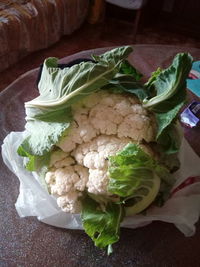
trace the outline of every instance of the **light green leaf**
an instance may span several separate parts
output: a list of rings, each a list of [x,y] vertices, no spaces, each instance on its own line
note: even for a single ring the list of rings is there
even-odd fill
[[[133,195],[135,192],[137,195],[137,191],[147,187],[147,188],[153,186],[154,172],[154,166],[155,164],[152,158],[143,151],[138,145],[130,143],[126,146],[114,156],[110,156],[109,159],[110,165],[108,170],[110,179],[109,178],[108,191],[114,194],[116,194],[122,197],[127,197]]]
[[[118,195],[122,198],[122,202],[129,206],[139,204],[137,203],[145,204],[145,208],[152,203],[159,191],[160,180],[165,179],[171,180],[171,176],[167,168],[162,165],[141,149],[138,145],[130,143],[126,146],[114,156],[109,156],[109,161],[110,165],[108,169],[110,180],[109,178],[108,190],[110,193]],[[145,198],[149,201],[144,201]],[[139,208],[136,209],[139,210]]]
[[[110,245],[111,245],[119,240],[119,236],[120,224],[124,216],[123,206],[113,203],[114,202],[109,202],[103,207],[96,201],[86,196],[82,202],[82,209],[81,218],[83,223],[83,227],[85,231],[91,238],[94,242],[96,246],[100,248],[104,248],[108,246],[108,252],[110,252]]]
[[[110,62],[110,64],[115,65],[119,63],[122,59],[126,59],[133,50],[134,49],[130,46],[124,46],[116,48],[104,53],[105,54],[99,55],[92,55],[92,57],[96,62],[105,63]],[[120,65],[121,67],[121,64]]]
[[[63,123],[66,122],[70,122],[74,119],[73,118],[71,110],[71,107],[64,108],[60,109],[55,109],[41,108],[43,109],[32,107],[27,107],[26,110],[26,120],[29,122],[35,120],[46,122],[59,122]]]
[[[108,83],[110,79],[112,79],[119,70],[121,62],[132,52],[132,48],[128,46],[122,47],[111,50],[100,56],[98,56],[99,60],[99,63],[88,62],[84,62],[75,65],[69,68],[62,69],[58,69],[56,65],[57,65],[55,58],[50,58],[45,61],[39,85],[40,92],[40,96],[24,104],[27,107],[31,107],[55,109],[60,109],[64,107],[68,107],[82,98],[100,89],[100,88]]]
[[[22,145],[20,147],[19,145],[17,152],[20,156],[25,157],[27,157],[28,160],[25,166],[28,171],[35,171],[42,172],[42,169],[43,171],[45,167],[46,169],[49,164],[50,158],[50,153],[45,154],[42,156],[35,156],[30,154],[24,149]]]
[[[36,120],[35,121],[31,121],[26,123],[26,128],[29,134],[29,136],[22,142],[21,146],[28,154],[37,156],[41,156],[45,154],[50,151],[53,146],[53,145],[57,143],[64,132],[70,125],[70,123],[63,123],[49,122],[51,123]]]

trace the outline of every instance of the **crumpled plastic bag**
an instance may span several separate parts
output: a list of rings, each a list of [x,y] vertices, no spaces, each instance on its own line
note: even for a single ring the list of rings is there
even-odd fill
[[[180,152],[181,169],[174,174],[176,178],[176,182],[172,190],[171,197],[165,202],[164,206],[160,207],[151,206],[147,211],[146,215],[138,215],[126,217],[121,225],[122,227],[133,228],[141,227],[150,223],[153,221],[160,221],[172,223],[186,236],[192,236],[195,232],[195,224],[198,220],[200,215],[200,158],[195,153],[185,139],[183,139]],[[53,226],[72,229],[83,229],[79,214],[69,214],[61,211],[56,202],[56,198],[50,195],[40,183],[37,174],[33,172],[29,172],[24,169],[23,158],[17,155],[17,149],[26,134],[25,132],[11,132],[4,140],[2,147],[2,154],[4,162],[8,167],[20,180],[20,192],[15,206],[20,217],[31,216],[37,216],[38,220]]]

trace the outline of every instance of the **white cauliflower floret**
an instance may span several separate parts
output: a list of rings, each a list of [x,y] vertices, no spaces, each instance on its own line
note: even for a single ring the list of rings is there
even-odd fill
[[[57,145],[58,146],[64,151],[66,152],[70,152],[75,148],[77,144],[82,144],[83,142],[87,142],[89,141],[96,136],[96,130],[88,123],[81,122],[79,126],[74,126],[70,128],[67,135],[63,137]]]
[[[80,139],[81,139],[81,143],[80,141],[78,142],[75,135],[74,136],[73,141],[79,144],[81,144],[83,142],[87,142],[91,140],[92,138],[96,137],[97,133],[98,132],[94,129],[90,123],[82,121],[82,123],[80,123],[79,127],[76,128],[76,136],[77,134]]]
[[[114,106],[114,108],[117,112],[118,113],[124,117],[125,116],[131,113],[132,112],[133,112],[131,104],[128,99],[125,99],[121,101]]]
[[[54,163],[54,167],[57,168],[61,168],[69,166],[75,164],[75,162],[73,158],[71,157],[67,157],[63,159]]]
[[[100,134],[112,135],[116,135],[121,138],[122,137],[129,137],[138,142],[142,141],[143,139],[148,142],[154,140],[155,136],[155,126],[154,121],[151,117],[138,101],[136,97],[127,97],[123,95],[107,94],[99,103],[90,110],[89,115],[89,120],[93,127],[100,132]]]
[[[79,191],[84,191],[88,180],[88,169],[83,167],[84,166],[76,165],[75,164],[74,169],[78,174],[80,179],[74,184],[74,188]]]
[[[71,128],[66,131],[66,135],[62,137],[58,144],[56,145],[59,147],[65,152],[69,153],[70,152],[74,149],[75,149],[76,145],[77,144],[73,141],[72,136],[76,135],[75,134],[75,125],[73,124]]]
[[[78,182],[79,178],[78,174],[74,171],[74,167],[70,166],[68,166],[68,167],[56,169],[54,173],[55,181],[53,184],[49,184],[50,188],[52,194],[57,195],[62,195],[65,193],[70,191],[75,183]]]
[[[73,122],[71,127],[67,131],[65,137],[64,135],[58,144],[57,144],[62,150],[66,152],[70,152],[75,148],[77,144],[82,144],[83,142],[87,142],[89,141],[96,136],[98,132],[92,125],[89,121],[86,110],[84,110],[85,113],[83,115],[83,109],[79,110],[74,112],[74,122]]]
[[[68,166],[63,168],[59,168],[54,171],[50,171],[46,173],[45,180],[47,184],[52,195],[58,197],[57,200],[59,206],[65,211],[71,212],[73,213],[78,212],[76,207],[80,207],[79,201],[77,196],[81,196],[81,192],[85,190],[86,185],[88,181],[88,172],[87,168],[77,165],[73,165],[75,166]]]
[[[125,137],[119,138],[115,136],[110,136],[100,135],[96,140],[97,146],[97,150],[100,154],[103,153],[104,157],[108,158],[106,157],[113,155],[114,155],[126,145],[131,142],[134,142],[129,138],[123,138]]]
[[[55,173],[52,171],[50,171],[46,173],[45,178],[45,182],[46,180],[47,185],[52,184],[56,183],[55,182]]]
[[[100,101],[101,105],[104,105],[109,107],[113,107],[115,104],[115,99],[110,97],[110,94],[107,94],[102,97]]]
[[[109,178],[107,174],[107,169],[90,169],[89,172],[89,177],[87,185],[88,191],[89,192],[95,194],[108,194],[107,188],[109,180]]]
[[[78,198],[80,197],[80,193],[76,191],[71,191],[65,195],[61,196],[57,198],[57,203],[60,208],[65,212],[72,213],[80,213],[81,211],[81,203],[79,199]]]
[[[133,140],[140,141],[143,139],[149,142],[150,141],[152,141],[152,135],[153,137],[151,126],[151,122],[150,118],[144,115],[135,114],[131,114],[126,117],[125,118],[123,122],[119,125],[118,132],[118,137],[129,137],[133,139]]]
[[[140,115],[144,115],[147,116],[148,114],[146,110],[146,109],[143,108],[141,104],[135,104],[131,106],[132,112]]]
[[[87,167],[88,168],[92,169],[99,168],[99,169],[104,168],[105,164],[105,160],[99,153],[95,151],[92,151],[88,153],[83,157],[83,165]]]
[[[118,125],[121,121],[122,123],[123,118],[120,114],[116,116],[116,113],[114,109],[105,105],[99,104],[98,105],[91,109],[89,117],[89,119],[94,128],[100,131],[101,135],[102,134],[112,135],[117,133],[117,123]]]

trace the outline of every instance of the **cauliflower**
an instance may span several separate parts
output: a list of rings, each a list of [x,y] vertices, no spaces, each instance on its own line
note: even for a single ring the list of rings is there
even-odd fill
[[[96,246],[102,248],[107,247],[108,255],[112,252],[112,244],[119,240],[120,225],[125,216],[136,215],[155,205],[163,204],[171,196],[171,190],[176,182],[172,174],[179,166],[178,154],[181,142],[176,129],[177,116],[185,99],[186,92],[184,86],[187,77],[192,65],[192,57],[186,53],[179,53],[167,69],[156,69],[145,84],[139,81],[142,76],[128,60],[128,55],[134,50],[129,46],[116,48],[103,54],[94,55],[85,62],[74,62],[73,67],[60,68],[57,58],[49,58],[44,61],[40,80],[38,86],[40,95],[32,100],[25,103],[26,118],[25,135],[21,144],[17,150],[18,156],[25,157],[26,169],[30,171],[35,171],[34,176],[39,180],[45,174],[46,187],[54,200],[57,200],[57,206],[64,212],[82,214],[71,218],[79,218],[86,233],[94,242]]]
[[[84,191],[98,195],[111,195],[107,190],[109,181],[109,177],[107,173],[108,167],[108,157],[114,155],[121,150],[129,143],[135,143],[140,144],[147,153],[152,153],[148,146],[141,143],[144,141],[149,142],[155,139],[156,126],[154,117],[145,110],[139,103],[136,97],[130,97],[126,95],[116,94],[100,91],[89,96],[82,100],[72,108],[74,121],[70,127],[57,145],[61,149],[52,155],[51,162],[51,169],[47,173],[45,179],[51,194],[57,197],[57,204],[64,212],[79,213],[81,209],[81,203],[80,199]]]
[[[80,194],[75,191],[72,191],[65,195],[63,195],[57,198],[57,203],[60,208],[65,212],[72,213],[79,213],[81,210],[81,204],[80,200],[78,200],[79,195]]]
[[[81,208],[81,204],[78,198],[82,196],[82,193],[85,189],[88,179],[88,169],[80,165],[72,165],[75,161],[71,157],[67,157],[59,161],[55,162],[55,164],[50,171],[46,173],[45,180],[51,194],[57,197],[57,203],[60,208],[65,212],[78,213]],[[65,163],[65,165],[62,164]]]

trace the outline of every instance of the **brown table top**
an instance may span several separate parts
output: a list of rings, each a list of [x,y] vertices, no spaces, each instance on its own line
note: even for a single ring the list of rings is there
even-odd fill
[[[147,226],[137,229],[121,229],[121,237],[119,242],[114,245],[114,253],[108,257],[105,252],[95,247],[90,239],[83,231],[77,230],[65,230],[50,226],[40,222],[35,217],[19,218],[14,205],[18,195],[19,182],[15,175],[10,172],[0,159],[0,181],[1,185],[0,198],[0,266],[112,266],[166,266],[188,266],[192,267],[200,266],[199,244],[200,232],[200,223],[197,224],[196,234],[193,237],[187,238],[176,229],[174,225],[160,222],[155,222]],[[5,136],[11,131],[22,131],[24,128],[24,112],[23,103],[31,99],[37,95],[36,80],[39,69],[35,69],[21,76],[5,90],[0,95],[0,122],[1,126],[0,135],[1,144]],[[166,67],[177,52],[190,52],[195,60],[200,59],[200,49],[192,48],[184,48],[171,46],[151,45],[136,45],[133,54],[130,58],[131,62],[146,76],[147,76],[158,67]],[[186,139],[187,138],[197,153],[200,155],[199,129],[192,129],[185,128]],[[62,59],[61,62],[67,62],[80,57],[88,57],[92,53],[97,53],[105,51],[105,49],[87,51],[70,56]],[[198,99],[190,93],[190,99]]]

